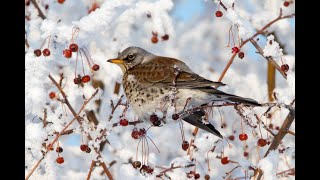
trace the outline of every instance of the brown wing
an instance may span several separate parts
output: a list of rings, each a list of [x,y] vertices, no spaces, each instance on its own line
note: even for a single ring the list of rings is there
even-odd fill
[[[196,74],[183,62],[174,58],[162,57],[160,58],[158,57],[147,63],[137,65],[132,69],[128,71],[128,74],[134,75],[139,81],[147,86],[152,85],[158,84],[156,85],[172,86],[175,78],[174,71],[175,73],[174,66],[177,66],[179,72],[176,81],[176,88],[191,88],[200,87],[215,86],[217,87],[225,84],[218,82],[214,82],[206,79]]]

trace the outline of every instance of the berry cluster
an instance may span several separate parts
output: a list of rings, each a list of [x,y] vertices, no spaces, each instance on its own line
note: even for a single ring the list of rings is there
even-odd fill
[[[43,56],[50,56],[51,53],[49,49],[50,41],[51,36],[48,36],[43,42],[40,48],[39,49],[35,49],[34,52],[35,56],[38,57],[40,57],[43,53]],[[41,51],[41,50],[43,47],[47,39],[48,39],[48,43],[47,48],[46,48]]]
[[[152,33],[151,42],[155,44],[158,42],[158,33],[157,32],[153,32],[152,30]],[[169,35],[168,34],[164,34],[166,35],[161,36],[161,38],[163,41],[167,41],[169,39]]]
[[[134,128],[132,131],[131,135],[133,139],[138,139],[146,135],[146,130],[143,128],[138,130],[137,128]]]

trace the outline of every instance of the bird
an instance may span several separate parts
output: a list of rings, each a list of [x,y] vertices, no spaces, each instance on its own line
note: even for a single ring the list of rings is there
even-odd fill
[[[242,104],[246,106],[261,106],[258,102],[250,98],[246,98],[226,93],[217,89],[218,87],[226,85],[224,83],[211,81],[195,73],[181,60],[169,57],[155,55],[140,47],[130,46],[118,54],[118,57],[106,61],[118,65],[121,69],[123,73],[122,85],[128,102],[137,116],[145,122],[158,126],[160,125],[154,122],[150,117],[155,114],[156,109],[164,109],[169,107],[170,103],[174,101],[174,105],[176,112],[185,111],[185,107],[188,99],[188,107],[199,107],[197,110],[190,113],[186,113],[180,118],[186,122],[217,136],[223,138],[220,132],[209,122],[204,123],[203,118],[205,115],[205,108],[200,108],[212,103],[233,103],[236,105]]]

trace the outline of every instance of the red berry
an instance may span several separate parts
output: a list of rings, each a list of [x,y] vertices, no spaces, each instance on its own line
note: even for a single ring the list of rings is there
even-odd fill
[[[82,80],[79,76],[79,78],[74,78],[74,84],[79,84],[83,81]]]
[[[172,117],[173,120],[178,120],[179,118],[179,114],[173,114]]]
[[[290,2],[286,1],[285,1],[283,5],[286,7],[288,7],[290,4]]]
[[[91,148],[89,146],[86,151],[86,153],[90,153],[91,152]]]
[[[243,156],[244,155],[246,157],[250,154],[248,152],[244,152]]]
[[[59,147],[57,147],[56,150],[56,152],[60,153],[63,152],[63,148]]]
[[[30,4],[30,0],[27,0],[26,2],[26,6],[29,6]]]
[[[47,48],[42,51],[42,52],[44,56],[50,56],[50,50]]]
[[[223,15],[223,13],[222,12],[218,10],[217,12],[216,10],[216,14],[215,12],[216,17],[222,17]]]
[[[281,65],[281,70],[285,72],[286,72],[290,69],[289,68],[288,64],[285,64]]]
[[[158,41],[158,40],[157,36],[153,36],[151,39],[152,44],[153,43],[157,43]]]
[[[56,94],[54,92],[50,92],[49,95],[50,98],[52,99],[56,97]]]
[[[73,52],[77,52],[78,50],[78,45],[73,43],[69,45],[69,49]]]
[[[46,11],[49,7],[49,5],[47,3],[45,6]]]
[[[132,164],[135,169],[142,167],[141,166],[141,162],[139,161],[134,161]]]
[[[239,48],[235,46],[235,47],[232,48],[232,53],[237,53],[241,50]]]
[[[60,164],[64,163],[64,158],[62,157],[58,157],[56,160],[57,163]]]
[[[227,138],[229,138],[229,140],[233,141],[235,139],[234,135],[231,135]]]
[[[187,151],[189,147],[189,145],[188,141],[183,141],[182,145],[182,149],[185,151]]]
[[[263,147],[267,144],[267,141],[264,139],[259,139],[257,142],[258,146]]]
[[[41,56],[41,50],[40,49],[36,49],[35,51],[34,49],[34,53],[37,57]]]
[[[167,34],[166,34],[160,38],[162,38],[162,40],[168,40],[169,39],[169,35]]]
[[[120,125],[122,126],[126,126],[130,123],[125,119],[121,119],[119,122]]]
[[[200,177],[200,174],[196,173],[198,174],[194,174],[194,178],[197,179],[201,178]]]
[[[244,53],[243,52],[239,52],[238,55],[239,58],[242,59],[244,58]]]
[[[91,78],[90,77],[89,75],[86,75],[82,77],[81,81],[84,83],[85,83],[89,82]]]
[[[89,146],[85,144],[81,144],[83,145],[80,145],[80,149],[83,151],[87,151],[88,147]]]
[[[229,163],[228,157],[225,157],[221,158],[221,163],[224,165]]]
[[[58,3],[62,4],[66,1],[64,0],[56,0],[58,1]]]
[[[278,126],[276,126],[275,129],[278,130],[281,128]]]
[[[67,58],[71,58],[72,56],[72,51],[68,49],[64,49],[66,50],[63,50],[63,55]]]
[[[246,141],[248,138],[247,134],[243,133],[239,135],[239,139],[242,141]]]
[[[139,139],[140,137],[140,132],[135,128],[134,128],[131,134],[132,138],[135,139]]]
[[[154,114],[150,116],[150,120],[153,125],[156,126],[160,126],[161,125],[161,121],[159,119],[157,115]]]
[[[98,64],[94,64],[91,69],[94,71],[98,71],[100,67]]]

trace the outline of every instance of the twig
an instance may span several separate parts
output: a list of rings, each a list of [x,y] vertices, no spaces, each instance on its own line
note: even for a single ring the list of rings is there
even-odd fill
[[[275,136],[275,133],[271,132],[273,131],[271,130],[265,125],[263,121],[261,121],[261,119],[257,116],[259,115],[255,114],[254,115],[256,118],[258,122],[258,123],[262,123],[263,124],[263,128],[267,130],[272,136]]]
[[[238,165],[231,170],[232,171],[226,172],[226,174],[227,175],[223,176],[223,180],[224,179],[229,175],[236,169],[242,166]]]
[[[27,33],[25,29],[25,37],[26,35],[25,40],[25,44],[28,49],[30,46],[27,39]]]
[[[136,124],[143,123],[143,121],[138,120],[136,121],[128,122],[130,126],[131,125],[135,126]],[[114,123],[112,127],[115,127],[119,125],[119,123]]]
[[[172,166],[175,164],[171,164],[171,167],[162,171],[157,175],[156,176],[156,177],[160,177],[166,173],[166,172],[171,171],[175,169],[182,168],[187,168],[195,166],[195,164],[189,164],[185,166],[180,166],[182,165],[178,166]]]
[[[92,170],[93,172],[93,167],[95,166],[95,162],[93,161],[92,160],[90,167],[87,177],[87,180],[89,180],[91,176]]]
[[[109,122],[113,117],[113,115],[116,109],[119,105],[122,105],[122,98],[125,96],[123,95],[122,94],[118,101],[116,105],[115,106],[112,100],[110,100],[111,109],[112,107],[111,114],[109,116],[109,120],[108,118]]]
[[[292,168],[278,173],[276,175],[278,176],[283,174],[288,173],[288,175],[296,174],[295,173],[295,168]]]
[[[292,135],[295,136],[295,132],[293,132],[289,130],[287,130],[287,133]]]
[[[46,17],[40,8],[37,2],[35,1],[37,0],[30,0],[35,7],[38,11],[39,15],[43,20],[47,18]]]
[[[287,75],[282,69],[281,71],[281,67],[274,61],[274,59],[270,56],[265,57],[263,54],[263,50],[262,49],[254,39],[250,38],[250,41],[258,51],[259,54],[261,55],[271,63],[281,74],[285,79],[287,79]]]

